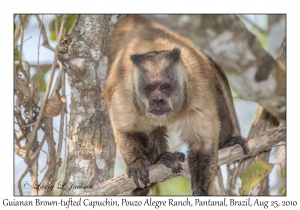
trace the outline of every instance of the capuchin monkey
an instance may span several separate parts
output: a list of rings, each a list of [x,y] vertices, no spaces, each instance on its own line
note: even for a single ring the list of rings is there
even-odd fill
[[[181,163],[185,158],[183,153],[176,152],[172,153],[168,151],[168,131],[172,129],[180,132],[180,138],[189,145],[188,160],[191,176],[192,195],[208,195],[209,189],[216,172],[218,157],[218,148],[223,148],[237,143],[241,145],[245,154],[249,153],[247,146],[241,136],[234,136],[234,129],[222,88],[218,81],[214,64],[189,41],[160,25],[137,16],[128,15],[117,23],[110,40],[107,53],[109,64],[107,79],[102,95],[108,105],[110,118],[116,142],[127,166],[127,174],[129,178],[133,177],[135,184],[140,187],[139,181],[145,185],[149,184],[149,166],[155,164],[163,164],[171,169],[174,174],[182,170]]]

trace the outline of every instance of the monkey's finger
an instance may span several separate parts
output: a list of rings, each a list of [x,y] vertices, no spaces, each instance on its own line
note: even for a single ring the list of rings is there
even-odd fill
[[[149,172],[146,168],[146,170],[142,170],[141,174],[144,179],[147,183],[150,183],[150,181],[148,177],[149,177]]]
[[[127,169],[127,172],[126,170],[128,178],[131,178],[131,170],[129,169]]]
[[[180,152],[174,152],[173,154],[180,162],[184,162],[185,158],[185,154]]]
[[[249,148],[245,145],[243,145],[242,148],[245,155],[249,153]]]
[[[137,187],[140,187],[137,176],[136,172],[133,172],[132,175],[133,175],[133,179]]]
[[[171,167],[169,168],[171,168],[173,173],[179,173],[180,171],[181,169],[182,171],[182,167],[180,163],[177,159],[174,159],[170,161],[169,164]]]
[[[170,160],[166,158],[157,162],[160,163],[164,165],[169,168],[172,168],[171,164],[171,160]]]
[[[138,175],[138,177],[145,186],[147,186],[147,183],[145,179],[144,178],[141,173],[138,173],[137,177]]]
[[[129,179],[131,178],[131,174],[130,170],[127,169],[126,172]]]
[[[144,165],[142,172],[143,177],[147,178],[145,180],[149,183],[150,183],[149,178],[148,180],[149,174],[149,166],[148,165]]]
[[[182,166],[179,162],[178,165],[179,173],[182,169]]]
[[[179,173],[180,171],[181,170],[182,170],[181,164],[179,164],[175,166],[175,165],[174,163],[172,170],[173,173]]]

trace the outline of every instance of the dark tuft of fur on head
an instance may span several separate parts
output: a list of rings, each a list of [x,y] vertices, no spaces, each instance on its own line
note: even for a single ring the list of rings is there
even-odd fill
[[[145,56],[138,54],[134,54],[136,55],[131,55],[131,59],[133,63],[137,65],[141,63],[142,62],[144,58],[143,57]]]
[[[168,55],[168,57],[169,59],[174,61],[175,62],[179,60],[180,58],[180,50],[178,48],[174,48]]]

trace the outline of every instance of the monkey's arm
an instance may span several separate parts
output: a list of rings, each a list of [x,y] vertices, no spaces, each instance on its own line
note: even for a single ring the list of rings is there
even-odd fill
[[[125,162],[127,166],[127,167],[126,171],[129,178],[133,177],[135,183],[139,188],[140,186],[138,180],[138,179],[145,185],[150,182],[148,176],[149,178],[149,167],[150,163],[146,155],[145,154],[147,151],[147,144],[148,140],[146,136],[141,133],[128,133],[116,132],[115,135],[116,142]]]

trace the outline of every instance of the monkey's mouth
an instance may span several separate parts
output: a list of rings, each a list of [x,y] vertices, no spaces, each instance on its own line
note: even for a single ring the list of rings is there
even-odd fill
[[[155,106],[154,108],[150,110],[150,113],[154,114],[152,115],[157,115],[158,116],[163,115],[169,112],[170,110],[170,109],[159,107],[161,106]]]

